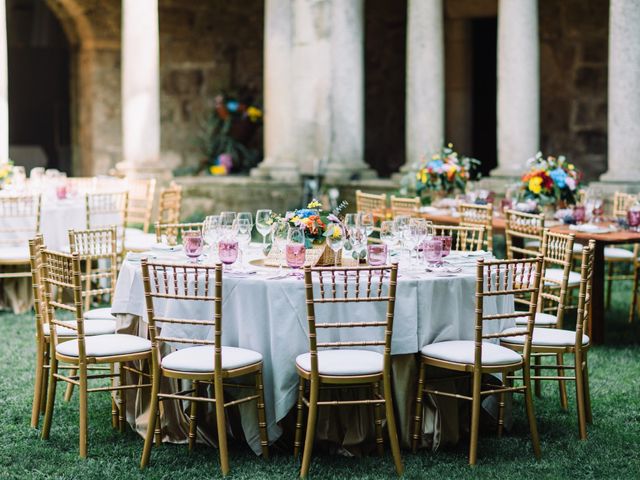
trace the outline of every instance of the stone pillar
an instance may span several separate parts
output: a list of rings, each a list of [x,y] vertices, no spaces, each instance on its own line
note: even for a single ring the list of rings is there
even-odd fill
[[[171,173],[169,168],[160,163],[159,47],[158,0],[122,0],[122,112],[123,162],[119,166],[128,176],[135,177],[164,176]]]
[[[406,106],[406,162],[403,170],[409,169],[424,156],[440,149],[445,141],[444,136],[444,127],[445,123],[444,110],[445,87],[444,82],[444,56],[443,11],[442,0],[408,0],[407,49]]]
[[[640,182],[640,167],[638,161],[638,155],[640,151],[640,3],[636,0],[610,0],[609,31],[608,109],[608,170],[600,179],[605,182],[622,182],[627,183]]]
[[[252,176],[292,182],[299,180],[299,170],[295,155],[295,138],[293,113],[292,72],[293,0],[265,0],[264,49],[264,161],[250,172]]]
[[[539,114],[540,108],[538,10],[538,0],[499,0],[498,21],[498,48],[497,123],[498,167],[492,171],[492,176],[519,177],[526,167],[526,161],[535,155],[539,149]]]
[[[6,162],[9,158],[9,132],[8,97],[8,68],[7,45],[8,41],[6,23],[6,11],[5,0],[0,0],[0,163]]]

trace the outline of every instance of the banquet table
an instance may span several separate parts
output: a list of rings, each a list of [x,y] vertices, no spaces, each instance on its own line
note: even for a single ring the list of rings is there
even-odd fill
[[[223,276],[223,344],[251,349],[262,353],[264,361],[264,390],[270,442],[276,440],[282,432],[279,424],[295,406],[297,396],[298,378],[295,367],[295,356],[309,351],[308,328],[303,280],[290,276],[278,276],[273,268],[249,265],[254,274],[226,272]],[[392,347],[392,363],[395,408],[402,444],[409,446],[418,351],[426,344],[449,340],[472,340],[474,333],[475,285],[475,253],[457,256],[452,253],[451,259],[457,258],[462,269],[459,273],[438,274],[425,272],[424,267],[411,267],[407,261],[400,261]],[[140,262],[125,260],[120,271],[111,310],[118,319],[118,331],[147,336],[146,313]],[[427,403],[424,431],[431,440],[431,446],[456,442],[459,429],[457,422],[458,401],[439,397]],[[338,434],[329,427],[329,414],[320,409],[318,437],[353,445],[373,436],[373,417],[366,412],[340,418],[342,432]],[[322,305],[327,309],[317,310],[317,316],[323,320],[358,321],[375,317],[384,318],[384,304],[359,303],[347,313],[345,304]],[[148,397],[141,393],[129,392],[127,418],[132,427],[142,435],[146,433]],[[179,315],[183,318],[212,318],[213,305],[193,307],[189,310],[175,302],[157,300],[155,304],[156,314],[166,316]],[[184,442],[184,416],[173,407],[166,407],[162,423],[164,440]],[[244,436],[256,453],[260,451],[257,423],[254,405],[246,404],[240,411]],[[212,339],[212,330],[205,327],[166,324],[162,335]],[[513,310],[513,299],[509,297],[491,297],[484,307],[491,313],[502,313]],[[487,332],[496,332],[513,325],[513,318],[487,323]],[[458,380],[444,380],[438,389],[459,389]],[[247,253],[250,260],[259,258],[263,255],[259,246],[252,246]],[[187,260],[181,252],[165,261],[176,262]],[[341,333],[341,339],[354,333]]]

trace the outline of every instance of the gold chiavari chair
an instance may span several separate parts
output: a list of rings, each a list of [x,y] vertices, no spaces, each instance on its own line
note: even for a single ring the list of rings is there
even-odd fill
[[[518,392],[525,394],[525,401],[535,457],[540,458],[540,448],[532,397],[529,366],[531,338],[533,333],[542,258],[490,261],[478,260],[477,266],[474,340],[443,341],[424,346],[421,350],[419,375],[417,389],[412,446],[414,452],[421,437],[422,423],[422,402],[424,393],[471,401],[471,428],[469,464],[476,465],[481,403],[484,395],[499,394],[501,410],[504,405],[505,393]],[[499,314],[486,314],[484,310],[485,298],[515,295],[528,295],[528,323],[506,333],[484,333],[488,323],[521,316],[522,312],[516,311]],[[439,391],[424,387],[427,365],[472,374],[472,396]],[[509,385],[488,385],[483,389],[483,375],[489,373],[500,373],[505,379],[509,373],[524,370],[523,385],[516,387]],[[521,334],[524,339],[524,347],[521,353],[488,341]],[[502,435],[502,423],[498,422],[498,434]]]
[[[542,242],[545,220],[543,214],[535,214],[520,212],[515,210],[507,209],[505,212],[505,228],[506,254],[508,259],[527,258],[531,258],[538,255]]]
[[[380,267],[314,268],[305,265],[304,272],[310,350],[296,358],[296,368],[300,378],[294,451],[294,457],[299,454],[302,439],[303,405],[308,407],[307,425],[300,476],[304,479],[308,475],[313,447],[318,407],[323,406],[358,405],[374,405],[378,453],[382,454],[383,445],[382,432],[382,404],[385,406],[390,445],[397,473],[401,475],[403,471],[392,401],[391,372],[391,341],[393,326],[397,273],[397,265]],[[356,307],[364,302],[386,304],[386,316],[384,320],[367,321],[342,319],[338,322],[318,322],[316,316],[316,305],[320,305],[323,311],[334,304],[351,304]],[[319,391],[322,387],[346,389],[366,386],[371,385],[373,395],[371,399],[319,401]],[[341,331],[353,329],[384,330],[384,340],[372,339],[374,334],[356,336],[363,340],[351,341],[318,341],[318,330],[337,335]],[[384,347],[383,353],[358,347],[375,347]],[[319,297],[314,294],[314,277],[318,281]],[[383,385],[383,394],[379,395],[381,381]],[[309,396],[305,391],[308,383]]]
[[[386,194],[375,194],[365,193],[357,189],[356,194],[356,208],[358,212],[365,213],[369,213],[373,216],[375,225],[373,230],[379,237],[380,229],[379,224],[387,218],[387,199]],[[380,239],[375,237],[370,237],[368,242],[375,243],[381,243]]]
[[[482,251],[484,245],[483,241],[486,230],[485,226],[477,225],[451,226],[450,225],[432,225],[436,236],[452,236],[452,241],[451,250],[467,252],[474,251]]]
[[[142,268],[149,332],[152,344],[152,389],[149,422],[141,462],[141,469],[148,465],[154,438],[158,441],[158,405],[161,400],[190,401],[189,432],[189,451],[195,446],[197,422],[197,402],[213,403],[215,407],[221,468],[223,476],[229,472],[225,408],[247,402],[256,401],[262,453],[266,459],[269,454],[262,379],[263,363],[261,354],[252,350],[222,345],[222,264],[214,266],[199,266],[191,264],[165,264],[148,262],[143,258]],[[155,311],[155,299],[174,302],[210,303],[213,309],[211,317],[204,319],[169,318],[163,315],[163,310]],[[213,327],[214,340],[183,337],[178,338],[163,336],[158,322],[162,324],[163,329],[173,324],[193,327],[201,327],[207,331]],[[232,400],[225,400],[223,389],[229,379],[248,376],[252,375],[255,382],[251,385],[233,384],[234,388],[242,387],[254,390],[254,394]],[[161,393],[159,389],[162,377],[192,381],[190,389],[171,394]],[[161,346],[162,341],[174,344],[195,345],[179,349],[163,357]],[[207,385],[213,385],[213,397],[202,396]]]
[[[41,202],[41,196],[28,196],[0,197],[0,279],[7,278],[16,278],[31,277],[30,264],[30,256],[28,244],[29,240],[37,235],[40,230]]]
[[[39,235],[29,241],[31,260],[32,286],[33,290],[36,338],[36,367],[34,385],[34,395],[32,406],[31,426],[37,429],[40,414],[44,413],[46,398],[49,362],[51,355],[51,344],[50,327],[46,319],[46,310],[44,302],[44,287],[42,281],[42,256],[41,251],[44,247],[43,236]],[[89,336],[115,333],[116,325],[114,320],[99,320],[88,322],[85,326],[85,335]],[[57,326],[58,338],[60,342],[75,338],[76,332],[68,328]],[[113,401],[112,414],[117,420],[117,409]]]
[[[156,223],[155,226],[156,238],[158,243],[164,243],[171,246],[176,246],[183,237],[185,233],[193,231],[202,232],[203,224],[202,222],[196,222],[194,223],[170,223],[166,224],[160,223]]]
[[[556,355],[559,359],[565,354],[573,354],[575,359],[574,366],[561,364],[544,366],[550,369],[556,369],[560,372],[556,378],[537,374],[531,378],[538,380],[560,380],[563,384],[569,381],[575,381],[578,416],[579,432],[580,438],[584,440],[587,436],[586,425],[592,422],[592,416],[588,374],[587,353],[590,347],[590,339],[586,334],[590,317],[590,307],[592,291],[593,265],[595,243],[592,239],[587,247],[583,249],[577,319],[575,331],[560,329],[535,329],[531,340],[519,335],[513,336],[517,329],[508,329],[502,333],[511,335],[501,339],[501,344],[516,351],[523,351],[530,340],[532,354],[539,354]],[[573,370],[574,376],[565,375],[564,370]],[[508,377],[509,382],[517,377]],[[499,413],[502,420],[503,409]]]
[[[412,217],[417,217],[419,214],[419,210],[421,205],[419,197],[409,198],[405,198],[397,197],[391,194],[390,201],[390,206],[391,214],[393,218],[400,215],[406,215]]]
[[[86,211],[86,221],[87,229],[93,229],[106,228],[115,225],[117,229],[117,251],[119,256],[123,253],[125,237],[125,229],[127,222],[128,196],[128,192],[95,193],[85,195]]]
[[[158,216],[158,223],[179,223],[180,219],[181,206],[182,202],[182,187],[174,183],[173,183],[167,188],[163,188],[160,193],[159,197]]]
[[[458,210],[460,221],[460,225],[481,225],[485,227],[486,231],[484,242],[487,251],[492,252],[493,250],[493,205],[490,203],[486,205],[480,205],[464,203],[458,204]]]
[[[41,435],[43,440],[49,438],[54,410],[57,383],[61,381],[79,387],[79,422],[80,430],[79,453],[82,458],[87,458],[87,447],[88,419],[87,402],[89,393],[120,391],[120,405],[119,428],[124,431],[126,405],[124,391],[128,389],[149,388],[151,384],[144,384],[141,377],[137,383],[126,386],[125,371],[134,372],[141,376],[143,372],[125,365],[126,362],[151,360],[151,341],[137,336],[124,334],[107,334],[88,336],[87,327],[95,321],[85,322],[83,317],[80,257],[78,253],[67,254],[46,250],[41,250],[42,258],[42,277],[46,318],[50,328],[51,340],[51,355],[49,367],[48,392],[45,416]],[[118,374],[120,380],[117,386],[88,387],[89,380],[112,378]],[[119,364],[119,373],[89,374],[88,370],[99,365],[107,366],[113,364]],[[56,300],[55,289],[60,289],[73,297],[73,304],[66,304]],[[67,364],[77,371],[78,375],[65,375],[59,372],[59,363]],[[58,328],[65,328],[72,332],[74,338],[63,340]],[[74,321],[63,321],[64,313],[72,315]]]
[[[127,185],[129,193],[127,217],[127,224],[125,230],[125,250],[128,251],[140,252],[147,251],[156,243],[156,238],[155,234],[149,232],[154,202],[156,179],[137,179],[127,181]]]

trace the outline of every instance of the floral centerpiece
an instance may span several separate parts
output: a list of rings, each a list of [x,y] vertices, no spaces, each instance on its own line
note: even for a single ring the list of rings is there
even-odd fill
[[[10,183],[13,172],[13,161],[9,160],[0,164],[0,189],[4,188],[4,186]]]
[[[414,170],[406,175],[402,180],[401,193],[406,194],[414,194],[424,199],[434,192],[452,195],[458,191],[464,194],[468,180],[475,174],[480,162],[476,159],[461,155],[453,150],[453,144],[449,144],[430,156],[430,158],[423,157]]]
[[[520,194],[520,201],[532,200],[537,202],[539,206],[553,206],[560,207],[576,204],[581,181],[583,176],[579,170],[562,155],[557,157],[551,156],[544,158],[541,152],[538,152],[534,158],[528,160],[529,170],[521,177]]]
[[[311,248],[314,244],[319,245],[324,244],[327,233],[327,226],[331,223],[341,223],[339,216],[342,211],[347,206],[347,202],[342,202],[338,207],[331,211],[322,210],[322,204],[314,198],[307,206],[308,207],[289,212],[285,215],[285,219],[291,226],[300,227],[304,230],[306,243],[306,248]]]

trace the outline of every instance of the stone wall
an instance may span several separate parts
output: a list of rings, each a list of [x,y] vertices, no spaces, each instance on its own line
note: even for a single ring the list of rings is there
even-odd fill
[[[609,2],[605,0],[539,0],[540,38],[541,130],[541,149],[546,154],[565,154],[584,170],[588,180],[593,180],[607,170],[607,93],[608,15]]]

